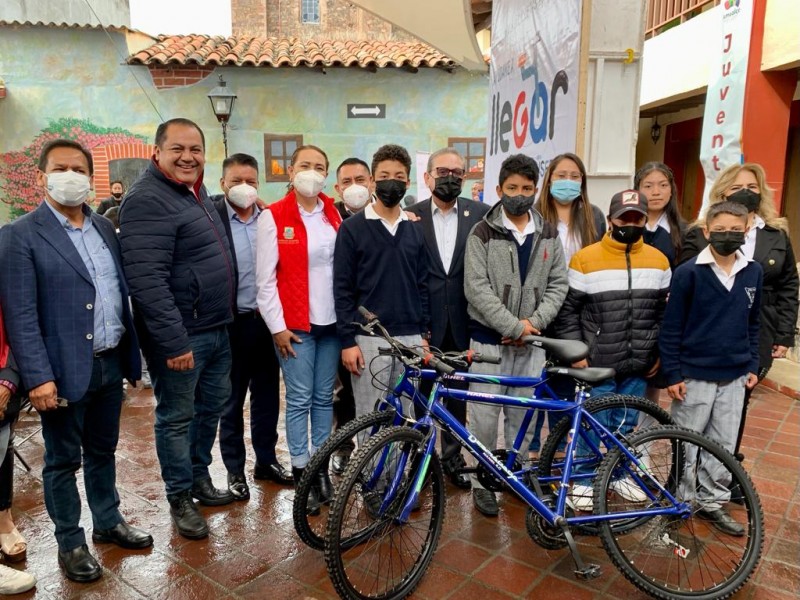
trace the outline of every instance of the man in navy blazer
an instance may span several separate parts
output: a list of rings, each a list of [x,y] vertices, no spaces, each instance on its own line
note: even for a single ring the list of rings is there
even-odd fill
[[[471,230],[488,211],[488,207],[482,203],[460,197],[466,172],[463,157],[453,148],[443,148],[431,154],[424,177],[433,197],[409,207],[408,211],[419,216],[418,224],[422,228],[429,260],[428,286],[431,310],[431,345],[444,351],[465,351],[469,349],[470,339],[466,299],[464,293],[464,257],[467,238]],[[466,464],[461,456],[459,442],[444,431],[441,438],[443,467],[454,485],[464,489],[471,487],[469,477],[459,471]],[[447,407],[463,425],[466,420],[466,403],[459,401],[446,401]],[[420,389],[425,396],[430,393],[431,383],[424,381]],[[458,381],[451,387],[459,387]]]
[[[103,571],[87,548],[84,531],[79,523],[81,506],[75,474],[83,462],[86,494],[92,517],[94,543],[112,542],[129,549],[152,546],[152,536],[127,524],[119,511],[115,464],[124,378],[135,383],[141,372],[139,348],[131,317],[119,244],[113,227],[107,219],[92,213],[85,202],[91,188],[93,168],[91,153],[72,140],[54,140],[44,146],[38,164],[37,183],[45,190],[45,200],[35,211],[0,229],[0,295],[10,344],[14,347],[21,378],[33,406],[40,412],[45,449],[43,483],[46,507],[55,527],[59,564],[69,579],[80,582],[96,581]]]

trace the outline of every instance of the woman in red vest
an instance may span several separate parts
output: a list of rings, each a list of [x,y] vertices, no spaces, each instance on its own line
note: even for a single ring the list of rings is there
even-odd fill
[[[283,374],[286,392],[286,433],[294,479],[298,480],[315,450],[324,443],[331,431],[334,384],[340,355],[340,343],[337,335],[333,291],[333,257],[336,235],[342,219],[331,198],[321,193],[330,164],[325,153],[314,145],[297,147],[287,168],[292,188],[284,198],[270,206],[259,219],[257,241],[257,271],[258,307],[273,337]],[[320,502],[330,500],[330,481],[324,468],[317,486]],[[313,498],[309,498],[309,509],[316,512],[319,508]],[[311,433],[309,441],[309,418]]]

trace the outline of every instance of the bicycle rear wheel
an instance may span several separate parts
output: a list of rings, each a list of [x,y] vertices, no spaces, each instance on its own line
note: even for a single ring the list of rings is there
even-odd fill
[[[750,479],[738,461],[723,447],[696,432],[675,426],[650,428],[632,435],[626,445],[639,463],[634,463],[618,448],[611,449],[598,469],[595,490],[595,511],[599,514],[619,514],[624,521],[627,512],[675,506],[667,492],[680,503],[686,503],[688,510],[682,515],[660,515],[649,517],[641,526],[623,533],[616,531],[611,521],[600,524],[602,542],[612,561],[635,586],[656,598],[709,600],[729,597],[742,587],[757,566],[763,546],[763,514],[758,496]],[[701,518],[700,510],[714,510],[725,509],[740,527],[738,533],[722,532],[710,521]],[[619,495],[617,482],[623,480],[633,482],[650,497],[645,502],[633,503]],[[729,503],[730,488],[738,488],[744,500],[742,507]]]
[[[324,547],[324,536],[327,525],[329,508],[326,504],[322,506],[318,515],[308,515],[308,500],[313,484],[317,481],[320,470],[329,466],[331,457],[346,444],[356,437],[372,436],[383,428],[391,425],[396,415],[394,408],[368,413],[352,421],[332,434],[313,456],[306,467],[302,478],[296,483],[293,507],[293,520],[296,532],[304,543],[313,548],[321,551]],[[334,491],[342,478],[329,470]]]
[[[423,576],[433,556],[441,532],[445,507],[443,475],[437,454],[425,455],[425,437],[421,432],[405,427],[390,427],[379,432],[351,458],[331,507],[325,541],[325,556],[328,572],[337,591],[344,598],[391,600],[406,597],[414,590]],[[421,469],[426,469],[415,507],[405,521],[401,517],[403,508],[412,491]],[[398,481],[395,494],[390,497],[390,484]]]
[[[620,428],[633,429],[646,417],[647,421],[662,425],[674,424],[670,414],[658,405],[643,397],[616,394],[591,398],[583,404],[583,409],[602,422],[609,422],[610,418],[603,418],[613,413],[615,419],[621,423]],[[564,464],[563,451],[572,435],[570,416],[559,421],[548,436],[541,450],[537,472],[539,477],[562,476]],[[595,440],[602,454],[596,453],[586,441],[590,435],[593,440],[596,436],[586,421],[582,420],[579,435],[585,441],[576,445],[573,460],[573,470],[578,467],[592,474],[572,482],[584,487],[586,500],[593,498],[593,487],[594,475],[608,449],[600,440]],[[575,527],[576,531],[589,535],[599,535],[599,528],[598,524],[587,524]],[[574,485],[570,497],[583,499]]]

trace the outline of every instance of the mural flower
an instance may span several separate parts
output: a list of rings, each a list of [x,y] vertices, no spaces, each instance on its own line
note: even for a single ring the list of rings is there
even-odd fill
[[[121,128],[108,128],[100,127],[87,120],[66,118],[53,121],[34,138],[30,145],[21,150],[0,154],[0,200],[10,205],[10,218],[14,219],[36,208],[41,200],[42,194],[35,181],[37,169],[36,164],[43,146],[49,141],[61,138],[75,140],[91,151],[93,147],[124,143],[146,143],[146,138]]]

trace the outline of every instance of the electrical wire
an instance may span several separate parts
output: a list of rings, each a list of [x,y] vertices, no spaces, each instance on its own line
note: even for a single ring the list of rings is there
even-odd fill
[[[128,70],[160,119],[160,122],[165,122],[163,117],[150,96],[132,68],[126,62],[126,57],[121,51],[108,30],[99,17],[89,0],[83,0],[86,4],[107,36],[111,44],[114,48],[117,54],[124,64],[130,68]]]

